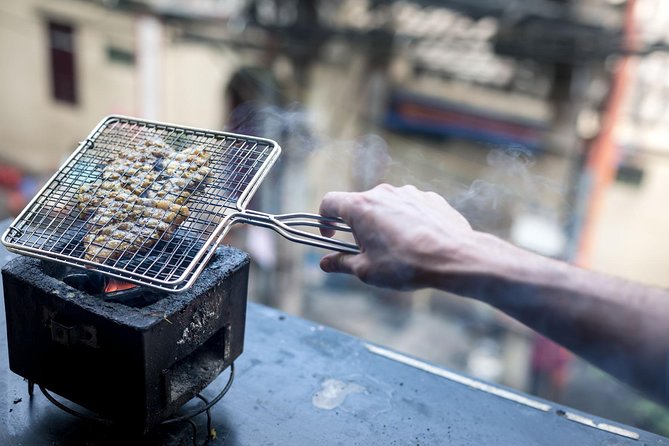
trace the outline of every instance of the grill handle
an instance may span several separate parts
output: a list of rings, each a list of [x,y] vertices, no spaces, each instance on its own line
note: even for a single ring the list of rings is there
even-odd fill
[[[356,254],[360,253],[360,249],[357,244],[322,236],[299,229],[297,227],[313,227],[351,233],[352,229],[339,218],[333,217],[325,217],[317,214],[303,213],[294,213],[273,215],[251,210],[245,210],[230,216],[230,223],[244,223],[271,229],[278,233],[287,239],[298,243],[345,253]]]

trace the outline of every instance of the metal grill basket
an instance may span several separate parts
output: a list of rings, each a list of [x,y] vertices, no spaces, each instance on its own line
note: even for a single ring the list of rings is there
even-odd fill
[[[307,213],[272,215],[246,209],[246,205],[279,156],[281,149],[277,143],[268,139],[175,125],[121,116],[110,116],[103,119],[24,209],[2,236],[2,242],[10,251],[97,271],[124,280],[168,291],[180,291],[190,287],[207,263],[233,223],[246,223],[269,228],[296,242],[338,251],[354,253],[359,251],[355,244],[324,237],[299,229],[302,225],[351,232],[340,220]],[[143,203],[158,203],[153,210],[130,202],[123,204],[130,214],[150,211],[154,219],[140,219],[116,227],[132,229],[122,235],[126,243],[120,244],[112,237],[99,242],[91,242],[100,254],[92,258],[87,255],[84,240],[88,240],[92,232],[100,233],[104,228],[100,218],[106,211],[103,204],[82,205],[81,194],[82,186],[94,194],[100,194],[105,170],[109,165],[124,159],[130,149],[143,144],[155,144],[169,148],[172,154],[182,153],[180,171],[203,172],[200,176],[191,178],[177,217],[164,218],[168,211],[159,208],[162,204],[142,197]],[[113,181],[133,181],[135,200],[175,179],[170,164],[160,157],[154,157],[151,165],[136,173],[137,164],[120,162],[121,178]],[[206,155],[206,164],[199,169],[186,155],[195,148]],[[161,221],[161,231],[155,228],[156,221]]]

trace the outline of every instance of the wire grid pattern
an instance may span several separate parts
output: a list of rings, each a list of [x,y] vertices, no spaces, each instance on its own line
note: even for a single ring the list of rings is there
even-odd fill
[[[113,272],[131,280],[146,279],[162,283],[182,283],[192,275],[193,265],[214,248],[212,237],[230,211],[242,210],[278,154],[278,146],[269,140],[245,136],[114,117],[102,122],[17,219],[6,233],[4,242],[27,254],[35,254],[107,272]],[[103,169],[113,160],[119,158],[122,151],[147,141],[161,141],[178,152],[189,148],[200,147],[209,157],[206,166],[209,170],[205,178],[192,187],[185,205],[190,213],[182,224],[171,223],[168,232],[156,233],[152,241],[123,252],[116,252],[97,264],[85,259],[83,239],[95,226],[90,220],[95,211],[79,205],[77,195],[82,185],[93,184],[102,177]]]

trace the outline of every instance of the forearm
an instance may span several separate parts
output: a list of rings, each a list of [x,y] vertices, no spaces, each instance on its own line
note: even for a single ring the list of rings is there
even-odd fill
[[[487,302],[623,380],[649,393],[658,399],[669,403],[669,293],[578,268],[524,251],[493,236],[472,230],[471,225],[440,196],[408,186],[397,188],[387,185],[382,185],[363,193],[329,193],[321,204],[321,215],[340,217],[351,227],[362,249],[358,255],[330,254],[321,259],[321,268],[328,272],[352,273],[368,284],[399,289],[432,287]]]
[[[665,402],[669,402],[669,324],[666,319],[669,314],[669,292],[582,269],[521,250],[491,236],[477,233],[470,243],[480,245],[464,250],[462,255],[478,256],[458,262],[460,271],[450,271],[446,268],[434,275],[436,287],[486,302],[497,308],[583,357],[604,370]],[[463,271],[462,265],[468,265]]]

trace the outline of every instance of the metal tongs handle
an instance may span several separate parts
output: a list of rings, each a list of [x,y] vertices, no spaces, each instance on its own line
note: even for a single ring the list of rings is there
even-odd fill
[[[342,219],[334,217],[325,217],[317,214],[303,213],[294,213],[273,215],[251,210],[245,210],[230,216],[230,223],[244,223],[271,229],[278,233],[287,239],[295,242],[316,247],[347,253],[356,254],[360,253],[360,248],[356,244],[311,233],[297,228],[301,226],[305,226],[351,233],[351,228],[344,223]]]

